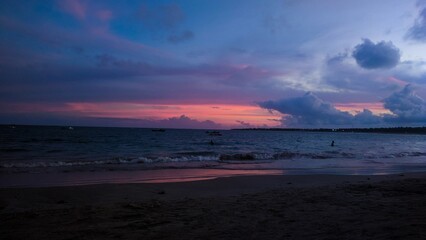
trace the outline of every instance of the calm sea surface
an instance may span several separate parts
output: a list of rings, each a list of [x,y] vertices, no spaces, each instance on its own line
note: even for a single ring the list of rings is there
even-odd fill
[[[0,126],[0,170],[2,174],[68,172],[128,171],[137,170],[168,169],[211,169],[234,170],[282,170],[290,174],[330,173],[335,174],[383,174],[420,171],[426,171],[426,135],[414,135],[358,133],[326,133],[269,131],[244,131],[236,130],[220,131],[221,136],[211,136],[204,130],[172,130],[166,129],[163,133],[149,129],[125,128],[100,128],[78,127],[71,129],[59,127],[19,126],[13,128],[9,126]],[[331,141],[335,141],[335,146],[330,146]]]

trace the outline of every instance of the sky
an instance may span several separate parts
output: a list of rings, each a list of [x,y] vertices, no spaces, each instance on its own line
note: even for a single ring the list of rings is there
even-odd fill
[[[2,0],[0,6],[0,124],[17,124],[175,128],[220,129],[258,127],[284,127],[289,128],[426,126],[426,1],[410,0],[255,0],[139,1],[133,0]]]

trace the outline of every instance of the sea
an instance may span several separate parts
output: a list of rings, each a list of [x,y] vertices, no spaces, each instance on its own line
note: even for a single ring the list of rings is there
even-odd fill
[[[308,175],[313,174],[362,175],[395,174],[426,171],[426,135],[416,134],[395,134],[373,133],[289,131],[235,130],[223,130],[216,132],[204,130],[122,128],[41,126],[20,126],[0,125],[0,187],[24,187],[78,185],[104,183],[156,182],[191,181],[243,175],[280,174]]]

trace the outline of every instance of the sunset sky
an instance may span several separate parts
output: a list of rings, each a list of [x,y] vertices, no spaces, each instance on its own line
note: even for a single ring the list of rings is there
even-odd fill
[[[426,1],[410,0],[284,0],[277,1],[231,0],[216,1],[198,0],[177,1],[90,0],[2,0],[0,6],[0,124],[23,124],[184,128],[220,129],[254,127],[370,127],[393,126],[426,126],[426,19]]]

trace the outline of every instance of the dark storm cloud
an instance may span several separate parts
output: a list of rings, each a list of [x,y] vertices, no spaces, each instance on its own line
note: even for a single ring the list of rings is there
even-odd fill
[[[373,89],[377,90],[381,89],[385,89],[395,86],[390,86],[390,84],[383,80],[384,76],[374,71],[364,71],[355,65],[351,63],[348,54],[339,54],[328,59],[326,64],[324,67],[321,78],[322,78],[323,82],[341,91],[365,91]]]
[[[326,58],[321,74],[321,79],[323,83],[339,92],[365,93],[373,91],[377,94],[386,94],[390,91],[395,91],[405,84],[412,82],[421,83],[422,76],[426,76],[426,73],[421,73],[424,66],[422,62],[416,61],[406,61],[402,62],[392,69],[377,69],[374,71],[366,71],[355,64],[349,53],[345,52]]]
[[[355,59],[358,65],[363,68],[368,69],[388,68],[392,68],[396,66],[399,62],[400,58],[400,52],[398,48],[394,46],[392,42],[388,42],[382,41],[375,44],[370,39],[364,39],[362,44],[356,45],[352,54]]]
[[[276,110],[282,113],[289,114],[297,116],[312,115],[312,116],[317,115],[317,116],[324,115],[337,115],[341,113],[336,109],[329,103],[325,102],[319,98],[311,92],[309,92],[304,95],[305,96],[286,99],[284,99],[277,101],[269,101],[261,103],[260,104],[261,107],[269,109]],[[344,116],[342,117],[346,117],[345,113]]]
[[[383,114],[379,116],[373,114],[370,110],[366,109],[354,115],[348,113],[337,109],[330,103],[324,101],[309,91],[304,96],[273,101],[268,101],[259,103],[260,107],[270,110],[274,110],[287,115],[282,118],[282,125],[288,127],[317,127],[350,126],[377,125],[390,124],[390,125],[409,124],[426,124],[426,101],[414,93],[414,88],[410,85],[406,85],[402,90],[395,92],[383,100],[384,108],[389,110],[393,114]]]
[[[373,71],[366,71],[354,64],[352,57],[346,52],[345,52],[328,57],[324,63],[321,74],[321,82],[334,89],[339,92],[366,93],[373,91],[379,96],[385,97],[390,91],[396,91],[407,84],[411,83],[418,84],[426,84],[426,62],[421,60],[402,61],[395,67],[391,69],[377,69]]]
[[[401,91],[393,93],[393,94],[383,100],[385,108],[389,110],[397,116],[389,119],[390,121],[405,122],[407,123],[412,122],[426,122],[426,103],[424,99],[415,94],[414,90],[412,85],[406,85]]]
[[[420,41],[426,41],[426,8],[423,8],[420,12],[414,24],[408,31],[406,37],[413,40]]]
[[[283,117],[283,123],[285,126],[298,127],[309,127],[343,125],[350,125],[355,123],[360,124],[371,123],[375,123],[379,122],[377,116],[372,115],[370,111],[366,110],[354,116],[346,112],[338,110],[330,103],[324,101],[311,92],[307,92],[304,96],[274,101],[270,101],[259,103],[260,107],[271,110],[275,110],[288,116]]]
[[[374,115],[372,111],[368,109],[362,109],[364,110],[360,112],[353,116],[352,123],[353,124],[361,124],[365,125],[367,124],[371,125],[378,124],[382,123],[382,117]]]

